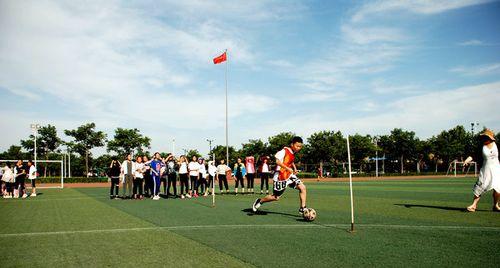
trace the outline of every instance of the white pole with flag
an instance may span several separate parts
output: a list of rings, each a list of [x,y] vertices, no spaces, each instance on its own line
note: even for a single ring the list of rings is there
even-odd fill
[[[354,216],[353,197],[352,176],[351,167],[351,161],[350,148],[349,135],[347,135],[347,144],[348,162],[349,176],[350,194],[351,215],[351,227],[350,232],[354,232]]]
[[[227,50],[227,48],[224,53],[226,55],[225,66],[225,117],[226,121],[225,128],[226,150],[226,165],[230,166],[229,165],[229,160],[228,141],[228,81],[227,77],[228,69]]]

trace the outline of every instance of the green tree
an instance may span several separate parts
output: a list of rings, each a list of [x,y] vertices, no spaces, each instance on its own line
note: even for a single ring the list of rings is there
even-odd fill
[[[50,125],[40,127],[37,132],[37,155],[45,158],[47,161],[49,153],[54,153],[59,147],[62,143],[62,140],[57,136],[57,132],[56,127],[49,124]],[[28,140],[21,140],[21,144],[24,149],[28,150],[30,154],[34,154],[34,135],[30,135]],[[44,165],[44,178],[47,174],[47,162]]]
[[[333,131],[321,131],[312,134],[307,140],[308,145],[304,149],[304,158],[310,161],[315,164],[319,163],[321,169],[323,169],[324,162],[328,162],[343,161],[347,159],[346,150],[346,143],[340,131],[335,132]]]
[[[201,155],[199,151],[195,149],[191,149],[186,152],[186,155],[188,159],[188,161],[191,161],[192,157],[195,156],[198,158],[202,156]]]
[[[21,146],[11,145],[6,151],[0,154],[0,159],[13,160],[23,159],[27,159],[30,158],[30,154],[22,151],[22,147]]]
[[[289,146],[293,137],[297,135],[291,132],[283,132],[273,136],[269,137],[268,140],[268,145],[266,155],[268,155],[273,156],[274,154],[282,149],[286,146]]]
[[[88,178],[89,168],[89,157],[91,157],[91,152],[90,150],[97,147],[101,147],[105,145],[106,134],[104,132],[95,130],[95,123],[88,123],[80,126],[76,129],[72,130],[66,130],[64,131],[67,136],[71,137],[75,140],[66,144],[72,151],[77,152],[80,156],[85,158],[85,165],[86,175]]]
[[[218,145],[213,148],[210,154],[212,156],[214,153],[217,164],[220,160],[224,159],[225,161],[226,157],[226,146],[220,145]],[[229,155],[229,161],[228,166],[230,166],[230,163],[235,163],[237,158],[239,157],[239,155],[235,148],[231,146],[228,147]]]
[[[441,156],[441,157],[445,163],[449,163],[454,160],[461,160],[463,157],[463,160],[473,153],[474,149],[474,144],[472,133],[466,131],[463,126],[457,126],[451,129],[443,131],[439,134],[433,140],[435,150],[437,155]]]
[[[242,148],[239,152],[239,155],[242,157],[250,156],[254,156],[256,159],[261,156],[265,155],[267,151],[267,144],[262,141],[263,140],[257,139],[251,139],[247,142],[249,143],[244,143],[242,144]]]
[[[378,144],[384,154],[394,159],[397,159],[400,164],[400,171],[402,175],[404,172],[404,161],[407,159],[411,159],[416,157],[416,154],[418,139],[413,131],[406,131],[400,128],[396,128],[392,130],[390,135],[381,136]]]
[[[373,142],[373,138],[369,135],[363,136],[359,134],[356,134],[349,137],[350,141],[350,145],[351,157],[353,162],[358,164],[360,168],[360,172],[361,172],[366,161],[369,156],[374,156],[377,149]]]
[[[116,128],[113,140],[108,141],[107,146],[107,150],[108,152],[112,151],[117,153],[120,157],[130,153],[142,155],[145,151],[145,147],[146,148],[150,149],[150,144],[151,140],[149,137],[143,136],[137,128],[132,129]]]

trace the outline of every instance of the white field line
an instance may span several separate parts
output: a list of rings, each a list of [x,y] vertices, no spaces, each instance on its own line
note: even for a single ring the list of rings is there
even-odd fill
[[[110,233],[155,230],[180,230],[203,229],[212,229],[227,228],[231,229],[252,228],[275,228],[279,229],[284,228],[305,228],[309,229],[314,228],[327,228],[331,227],[342,228],[349,228],[350,224],[269,224],[260,224],[248,225],[243,224],[239,225],[203,225],[183,226],[145,227],[129,228],[107,229],[81,230],[58,231],[40,232],[12,233],[0,234],[0,237],[36,236],[41,235],[57,235],[99,233]],[[414,229],[449,230],[474,231],[485,231],[500,232],[500,227],[467,226],[443,226],[421,225],[394,225],[372,224],[357,224],[356,227],[363,229]]]

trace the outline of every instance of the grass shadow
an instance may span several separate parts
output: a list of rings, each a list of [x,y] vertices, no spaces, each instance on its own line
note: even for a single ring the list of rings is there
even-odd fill
[[[429,208],[445,210],[452,211],[468,212],[466,208],[460,207],[439,206],[429,205],[411,204],[393,204],[397,206],[402,206],[407,208],[411,208],[415,207],[420,208]],[[476,211],[487,211],[485,210],[481,210],[477,209]]]

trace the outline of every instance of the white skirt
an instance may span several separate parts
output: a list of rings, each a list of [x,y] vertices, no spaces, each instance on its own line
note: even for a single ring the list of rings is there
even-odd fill
[[[488,191],[493,190],[500,193],[500,166],[496,165],[486,165],[481,168],[479,176],[477,181],[474,186],[473,191],[474,195],[479,196]]]

